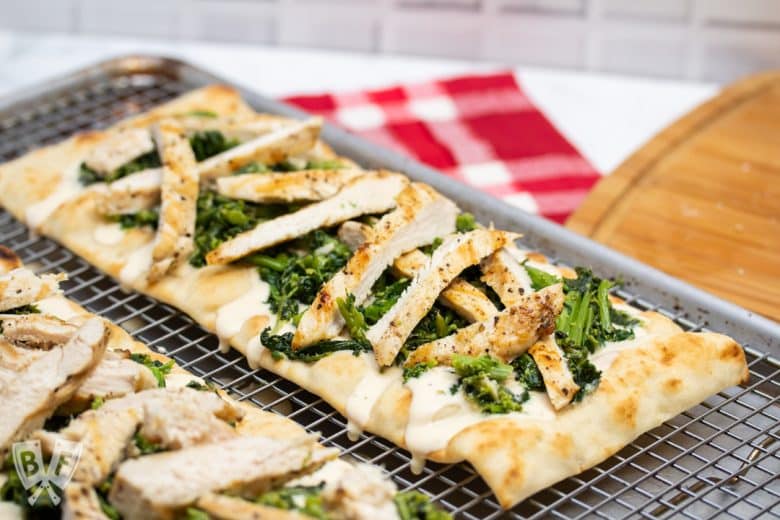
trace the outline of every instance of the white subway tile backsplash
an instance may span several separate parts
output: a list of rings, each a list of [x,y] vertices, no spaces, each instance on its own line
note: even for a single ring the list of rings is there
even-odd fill
[[[74,29],[75,12],[72,0],[55,1],[51,0],[2,0],[0,4],[0,28],[26,30],[70,31]]]
[[[303,46],[374,52],[389,52],[573,68],[631,74],[726,81],[747,73],[780,65],[780,0],[0,0],[0,28],[23,30],[46,30]]]
[[[178,38],[181,32],[180,27],[181,14],[185,7],[187,0],[170,0],[166,1],[152,0],[78,0],[77,9],[77,19],[76,24],[79,31],[108,34],[168,37]]]

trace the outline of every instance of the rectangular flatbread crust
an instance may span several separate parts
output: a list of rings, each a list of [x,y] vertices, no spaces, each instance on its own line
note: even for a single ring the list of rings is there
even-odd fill
[[[510,507],[537,491],[602,462],[640,435],[723,389],[747,380],[748,372],[742,347],[728,337],[712,333],[686,333],[661,314],[642,312],[646,332],[631,347],[616,352],[597,389],[579,403],[555,412],[529,416],[523,420],[497,415],[475,423],[453,434],[446,444],[430,452],[412,454],[439,462],[470,461],[494,492],[502,506]],[[39,233],[55,239],[125,285],[178,308],[245,355],[252,367],[263,367],[322,397],[341,413],[346,415],[350,397],[374,367],[372,356],[338,352],[309,365],[287,360],[276,361],[259,343],[260,332],[272,321],[262,300],[262,285],[254,268],[231,265],[194,268],[184,262],[159,282],[148,286],[144,278],[130,276],[149,258],[154,232],[140,227],[118,234],[96,208],[96,190],[76,188],[78,167],[93,147],[111,136],[111,131],[82,133],[55,145],[35,150],[20,158],[0,166],[0,204]],[[146,126],[165,117],[195,110],[209,110],[223,116],[250,117],[254,114],[234,90],[224,86],[211,86],[193,92],[120,124],[116,128]],[[412,392],[396,378],[380,394],[361,427],[406,448]],[[320,146],[323,155],[333,154],[326,147]]]

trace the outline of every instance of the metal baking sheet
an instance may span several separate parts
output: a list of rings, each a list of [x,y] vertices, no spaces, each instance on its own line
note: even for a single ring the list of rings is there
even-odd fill
[[[328,126],[323,137],[339,152],[366,166],[397,169],[432,185],[486,222],[525,233],[525,244],[569,265],[588,265],[601,275],[620,276],[627,284],[618,294],[638,307],[664,313],[687,330],[712,330],[729,334],[745,345],[752,377],[749,384],[722,392],[642,436],[596,467],[536,494],[509,512],[503,512],[482,480],[468,464],[439,465],[429,463],[421,475],[411,474],[409,454],[381,438],[366,433],[354,444],[346,438],[346,421],[323,400],[264,370],[252,371],[238,353],[219,353],[216,338],[177,310],[141,295],[122,291],[115,282],[51,240],[32,236],[22,224],[0,209],[0,243],[15,249],[25,262],[42,271],[66,271],[71,278],[65,285],[66,294],[90,309],[115,321],[153,348],[172,356],[184,367],[219,384],[237,397],[289,417],[323,436],[325,444],[336,446],[355,459],[382,465],[400,488],[415,488],[427,493],[459,518],[658,518],[679,517],[702,518],[780,518],[780,455],[780,325],[717,298],[538,217],[530,215],[439,174],[411,160]],[[0,161],[10,160],[34,148],[59,141],[74,132],[103,127],[205,84],[227,82],[181,61],[148,56],[123,56],[0,99]],[[299,117],[304,113],[239,86],[244,98],[258,110]]]

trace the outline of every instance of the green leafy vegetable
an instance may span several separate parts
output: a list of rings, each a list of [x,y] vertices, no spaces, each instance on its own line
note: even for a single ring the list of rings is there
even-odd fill
[[[239,168],[232,173],[235,175],[250,173],[265,173],[271,171],[268,167],[262,164],[255,162],[251,162]]]
[[[513,360],[511,364],[515,371],[515,378],[529,390],[541,391],[545,390],[544,381],[536,363],[530,354],[524,353]]]
[[[121,515],[115,507],[109,503],[108,498],[113,482],[113,476],[111,476],[95,488],[102,512],[111,520],[121,520]]]
[[[306,165],[305,169],[310,170],[334,170],[339,169],[344,167],[344,165],[341,161],[337,159],[332,159],[328,160],[322,159],[324,160],[309,160]]]
[[[218,114],[210,110],[199,109],[189,111],[184,115],[194,117],[213,118],[217,118]]]
[[[355,298],[354,294],[350,293],[344,298],[337,298],[336,302],[339,310],[345,321],[347,329],[353,339],[360,341],[367,342],[365,334],[368,328],[364,315],[355,305]]]
[[[194,389],[200,391],[212,391],[217,392],[217,388],[214,384],[210,382],[206,382],[202,383],[196,380],[190,380],[185,386],[188,388]]]
[[[188,262],[195,267],[201,267],[205,265],[205,255],[225,241],[244,231],[254,228],[260,222],[271,219],[286,213],[290,210],[289,206],[281,205],[263,205],[228,198],[211,191],[204,191],[199,194],[197,202],[196,230],[194,239],[195,249]]]
[[[421,247],[420,250],[427,255],[430,256],[432,255],[434,251],[440,247],[444,240],[440,237],[436,237],[431,244]]]
[[[104,175],[91,169],[84,163],[80,164],[79,179],[82,185],[89,185],[98,182],[105,182],[110,183],[133,173],[152,168],[157,168],[161,166],[161,161],[157,151],[152,150],[126,163],[115,170]]]
[[[529,265],[525,259],[522,264],[528,274],[531,281],[532,288],[536,291],[540,290],[548,286],[553,285],[561,281],[560,277]]]
[[[143,436],[138,432],[134,437],[134,443],[136,447],[139,451],[141,455],[147,455],[161,452],[166,450],[162,445],[152,442]]]
[[[22,315],[27,314],[35,314],[40,313],[40,309],[34,304],[29,304],[3,311],[1,312],[4,314]]]
[[[487,355],[477,357],[455,354],[452,360],[452,366],[460,378],[458,383],[451,389],[454,393],[461,387],[466,397],[477,405],[483,413],[507,413],[521,410],[523,402],[528,399],[528,393],[526,392],[519,396],[507,388],[502,384],[513,374],[513,367]]]
[[[170,372],[174,365],[174,361],[173,360],[163,363],[158,360],[152,359],[148,354],[132,353],[130,359],[147,367],[152,373],[156,379],[159,387],[166,387],[165,376]]]
[[[190,137],[189,141],[197,161],[202,161],[218,154],[226,151],[240,144],[237,139],[228,139],[222,132],[215,130],[206,130],[208,131],[197,132]]]
[[[184,520],[211,520],[211,516],[206,512],[196,508],[192,507],[188,507],[185,511]]]
[[[269,326],[261,334],[261,344],[270,350],[274,359],[278,360],[284,358],[309,363],[317,361],[335,352],[342,351],[350,351],[356,356],[363,352],[369,352],[373,350],[368,342],[352,339],[342,340],[325,340],[300,350],[293,350],[291,345],[293,336],[292,332],[276,335],[271,334],[271,330]]]
[[[94,397],[90,405],[91,410],[96,410],[103,406],[103,405],[105,401],[103,397],[101,396],[98,396]]]
[[[370,303],[362,307],[361,310],[365,317],[365,321],[370,325],[375,324],[396,302],[409,285],[410,280],[405,278],[394,279],[387,270],[374,285],[372,289],[373,299]]]
[[[448,308],[444,307],[436,302],[431,309],[413,330],[407,339],[404,346],[405,351],[412,350],[423,344],[451,335],[459,329],[469,324],[467,321]]]
[[[287,510],[296,511],[314,518],[322,520],[327,520],[328,516],[326,512],[322,496],[323,485],[316,486],[295,486],[285,487],[278,490],[266,492],[257,498],[256,502],[262,505]]]
[[[400,520],[452,520],[452,515],[436,507],[427,496],[422,493],[415,491],[398,492],[394,497],[394,501]]]
[[[409,379],[416,378],[420,376],[427,371],[438,364],[434,361],[423,362],[417,363],[409,367],[404,367],[403,372],[403,382],[406,383]]]
[[[460,213],[456,219],[456,230],[461,233],[468,232],[474,230],[477,226],[475,218],[471,213]]]
[[[610,290],[616,283],[598,278],[588,269],[576,267],[577,278],[564,280],[564,289],[565,295],[564,308],[556,321],[556,341],[563,351],[575,381],[581,388],[575,397],[575,401],[581,400],[583,396],[597,387],[600,377],[600,371],[588,360],[588,355],[606,342],[621,341],[634,337],[632,327],[639,322],[626,314],[613,308],[608,297]]]
[[[149,226],[156,230],[159,219],[159,209],[145,209],[135,213],[112,216],[111,219],[119,223],[120,224],[120,228],[125,230],[138,227]]]
[[[269,306],[283,321],[295,318],[300,311],[299,304],[310,305],[313,301],[323,284],[327,281],[346,264],[351,255],[350,249],[335,237],[322,230],[317,230],[302,238],[277,250],[276,254],[267,252],[249,256],[244,260],[258,266],[260,277],[270,285]],[[301,254],[293,251],[297,248],[308,252]]]

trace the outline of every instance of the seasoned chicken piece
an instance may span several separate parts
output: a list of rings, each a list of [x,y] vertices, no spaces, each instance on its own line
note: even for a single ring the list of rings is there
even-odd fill
[[[306,152],[314,146],[318,138],[323,121],[317,117],[289,125],[251,140],[205,160],[198,164],[198,170],[203,181],[227,175],[244,166],[253,162],[257,162],[261,164],[275,164],[291,156]]]
[[[337,195],[327,200],[309,205],[295,212],[259,224],[254,228],[224,242],[205,257],[209,265],[227,264],[252,253],[306,234],[316,229],[332,226],[339,223],[365,214],[380,213],[393,208],[396,204],[395,197],[409,182],[402,174],[380,171],[365,174],[355,179],[341,190]]]
[[[16,378],[17,374],[37,359],[45,354],[46,350],[37,350],[17,347],[0,336],[0,389]]]
[[[470,322],[482,321],[495,314],[499,311],[485,293],[458,276],[450,284],[439,296],[438,301],[451,309]],[[413,278],[420,269],[428,263],[429,257],[420,250],[412,250],[395,259],[392,270],[397,277]],[[354,251],[372,235],[373,229],[369,226],[356,221],[347,221],[338,229],[338,238]]]
[[[52,295],[60,293],[59,282],[67,279],[66,274],[46,274],[38,276],[27,268],[20,267],[0,276],[0,312],[31,304]]]
[[[177,511],[196,502],[200,497],[208,493],[221,491],[253,497],[267,490],[278,486],[300,474],[311,471],[338,455],[338,450],[318,447],[314,437],[308,436],[285,440],[251,436],[150,455],[123,462],[116,472],[109,499],[126,520],[169,518]]]
[[[530,280],[525,269],[505,248],[498,251],[481,262],[481,268],[483,272],[481,279],[497,293],[502,303],[506,306],[511,306],[521,301],[525,293],[531,290]]]
[[[147,389],[157,388],[158,384],[156,378],[145,366],[130,359],[127,351],[109,351],[81,385],[71,400],[64,404],[60,411],[76,412],[85,409],[97,397],[112,399],[120,397]]]
[[[141,128],[126,128],[112,135],[94,147],[90,152],[85,161],[86,165],[91,169],[99,173],[108,174],[134,159],[155,149],[149,129]]]
[[[432,242],[438,237],[445,236],[455,231],[455,222],[458,210],[454,203],[439,194],[429,186],[419,183],[411,183],[396,198],[397,207],[377,223],[369,240],[357,249],[344,268],[333,276],[320,290],[310,307],[306,310],[298,323],[292,344],[293,349],[300,349],[322,340],[336,336],[344,326],[344,320],[338,309],[337,299],[353,293],[356,304],[362,304],[370,294],[372,286],[394,259],[406,252]]]
[[[20,347],[48,350],[67,342],[77,329],[77,326],[50,315],[34,314],[6,315],[0,314],[0,325],[3,337],[8,341]]]
[[[451,335],[420,346],[410,355],[405,364],[409,366],[422,362],[435,361],[440,364],[450,364],[453,354],[462,354],[474,356],[488,354],[507,361],[526,351],[532,344],[554,331],[556,319],[563,307],[564,297],[560,283],[522,297],[514,306],[508,307],[488,320],[471,324]]]
[[[215,392],[203,392],[184,387],[176,389],[154,389],[126,395],[120,398],[108,400],[98,409],[85,411],[58,433],[40,431],[35,433],[35,437],[41,440],[44,452],[50,452],[54,445],[54,441],[59,438],[82,443],[84,448],[80,462],[75,471],[74,480],[92,484],[100,482],[113,472],[126,455],[127,447],[141,424],[142,435],[149,434],[148,440],[162,445],[167,448],[177,448],[187,444],[187,440],[205,442],[224,438],[223,433],[209,431],[217,420],[228,421],[239,419],[244,414],[241,410],[221,398]],[[190,417],[180,423],[181,415],[176,412],[179,407],[187,407]],[[171,419],[162,422],[159,417],[167,413],[171,414]],[[181,431],[192,426],[193,431]],[[198,418],[202,421],[201,425],[196,424]],[[231,428],[223,422],[222,427]]]
[[[221,132],[224,136],[241,141],[247,141],[291,125],[295,124],[295,120],[266,114],[259,114],[235,116],[222,116],[212,117],[187,114],[175,118],[183,126],[189,135],[199,132],[211,131],[215,130]]]
[[[530,347],[528,352],[532,356],[538,367],[544,381],[545,387],[553,407],[558,411],[570,403],[580,387],[575,381],[562,352],[555,340],[554,335],[550,334],[543,340],[536,343]]]
[[[341,520],[397,520],[398,514],[394,501],[397,490],[393,482],[385,478],[377,467],[366,464],[350,464],[339,459],[329,462],[318,471],[293,481],[289,485],[311,486],[324,482],[322,495],[328,514]]]
[[[339,228],[337,234],[339,240],[348,246],[350,250],[354,251],[368,239],[372,232],[372,230],[370,226],[357,221],[350,221],[344,222]]]
[[[258,203],[283,203],[303,201],[319,201],[332,197],[349,182],[366,172],[356,169],[339,169],[335,170],[305,170],[290,172],[246,174],[217,178],[217,192],[230,198],[246,200]]]
[[[22,266],[21,259],[10,249],[0,244],[0,276]]]
[[[197,399],[193,401],[180,401],[173,405],[164,408],[153,402],[144,404],[144,420],[140,432],[142,436],[156,444],[162,445],[171,449],[178,449],[208,442],[216,442],[232,438],[237,435],[235,429],[209,411],[204,409]],[[207,392],[218,399],[220,399],[214,392]]]
[[[194,236],[199,182],[194,154],[181,126],[169,120],[158,124],[155,129],[155,135],[163,165],[163,176],[161,192],[161,206],[157,232],[152,252],[152,263],[147,279],[152,283],[160,279],[180,261],[188,256],[194,248]]]
[[[377,362],[381,366],[389,366],[414,328],[430,309],[439,295],[455,278],[460,272],[513,241],[520,235],[501,231],[479,229],[467,233],[451,235],[436,249],[428,262],[416,275],[407,289],[392,308],[374,325],[369,329],[366,335],[374,350]]]
[[[107,516],[102,510],[98,496],[93,486],[77,482],[71,482],[64,489],[64,497],[62,508],[62,520],[106,520]]]
[[[160,194],[163,175],[163,168],[152,168],[131,174],[107,185],[100,190],[95,191],[97,199],[97,208],[100,213],[106,215],[117,215],[134,213],[142,210],[154,208],[160,204]]]
[[[499,311],[489,298],[480,290],[461,278],[457,277],[441,293],[438,298],[439,302],[450,308],[470,322],[483,321]],[[393,271],[400,276],[412,278],[427,264],[429,257],[419,250],[415,250],[403,255],[394,262]]]
[[[211,519],[220,520],[311,520],[310,516],[293,511],[262,505],[239,498],[213,493],[209,493],[199,498],[195,506],[209,515]]]
[[[100,318],[92,318],[85,322],[64,346],[53,348],[31,363],[11,381],[0,390],[0,402],[4,404],[3,419],[0,423],[0,450],[7,448],[11,442],[24,437],[30,432],[40,427],[59,405],[69,400],[103,355],[108,337],[108,330]]]

